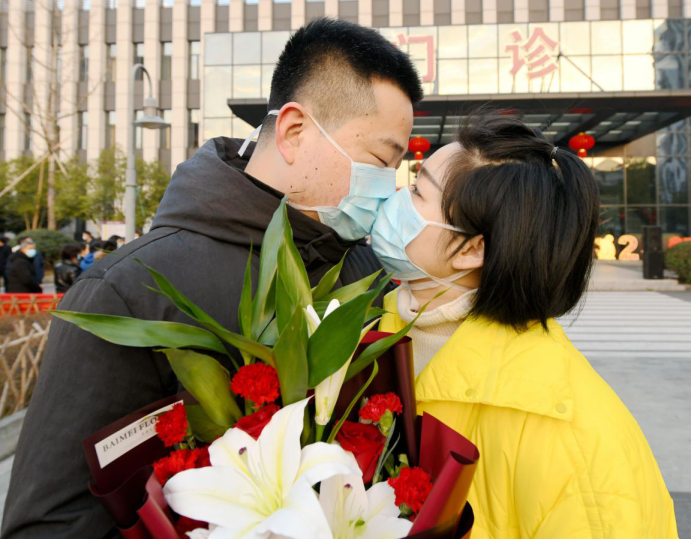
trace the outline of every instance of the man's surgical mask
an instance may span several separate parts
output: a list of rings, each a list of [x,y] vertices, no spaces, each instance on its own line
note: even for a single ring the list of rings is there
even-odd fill
[[[289,202],[290,205],[299,210],[317,212],[321,222],[335,230],[342,239],[354,241],[364,238],[369,235],[377,217],[378,212],[384,201],[396,193],[396,168],[380,167],[369,164],[354,161],[322,127],[309,112],[308,114],[316,126],[330,143],[351,162],[350,181],[350,187],[348,195],[342,199],[337,207],[323,206],[310,207]],[[238,153],[241,157],[252,138],[259,133],[260,126],[245,142]],[[278,115],[279,111],[274,110],[267,113],[271,115]]]
[[[418,212],[414,205],[409,188],[402,188],[384,203],[374,224],[371,234],[371,244],[375,254],[387,272],[392,273],[394,279],[402,281],[410,288],[414,290],[421,290],[445,286],[463,290],[467,290],[453,282],[470,273],[474,269],[464,270],[450,276],[442,278],[430,275],[411,261],[406,253],[405,248],[428,226],[436,227],[464,233],[462,230],[447,224],[428,221]],[[415,280],[426,280],[422,283],[409,284]]]
[[[34,258],[36,256],[37,252],[38,251],[34,248],[33,248],[26,250],[25,255],[30,258]]]

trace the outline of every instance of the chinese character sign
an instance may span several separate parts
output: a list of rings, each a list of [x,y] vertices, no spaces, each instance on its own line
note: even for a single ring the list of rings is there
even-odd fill
[[[548,91],[555,73],[559,68],[555,54],[557,50],[559,43],[548,36],[542,27],[535,27],[528,38],[524,38],[520,31],[516,30],[511,33],[514,43],[506,45],[506,52],[512,53],[512,66],[510,73],[514,79],[519,73],[525,72],[529,82],[539,80],[541,81],[541,91],[544,91],[544,81],[548,81]]]

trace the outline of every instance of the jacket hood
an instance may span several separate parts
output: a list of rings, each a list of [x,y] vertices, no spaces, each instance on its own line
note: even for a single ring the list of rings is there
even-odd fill
[[[187,230],[224,242],[247,246],[259,246],[269,223],[284,194],[243,172],[256,145],[252,142],[242,158],[237,154],[243,140],[219,137],[209,140],[188,160],[179,165],[173,175],[158,209],[152,228],[171,227]],[[316,262],[338,262],[348,249],[356,243],[342,240],[334,230],[288,206],[288,216],[293,229],[294,240],[306,265]]]

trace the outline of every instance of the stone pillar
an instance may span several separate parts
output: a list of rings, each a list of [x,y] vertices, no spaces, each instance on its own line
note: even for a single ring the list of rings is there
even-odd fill
[[[465,24],[465,0],[451,0],[451,9],[452,11],[451,16],[451,20],[452,24],[457,25],[461,25]]]
[[[25,17],[21,2],[14,1],[9,3],[8,20],[8,32],[10,37],[7,50],[7,72],[6,88],[7,110],[5,120],[5,158],[9,160],[17,157],[24,152],[24,108],[22,104],[24,100],[24,89],[26,78],[26,70],[27,54],[24,45],[26,32]]]
[[[303,26],[306,22],[306,11],[305,0],[292,0],[291,5],[291,29],[296,30]]]
[[[106,0],[91,0],[91,6],[89,18],[89,38],[90,56],[87,88],[90,92],[88,99],[88,113],[89,119],[87,151],[87,159],[91,161],[97,159],[101,151],[105,146],[106,119],[104,98],[105,62],[106,51],[105,38],[105,16]],[[76,59],[79,64],[79,51]]]
[[[390,27],[399,27],[403,26],[403,0],[390,0],[390,20],[389,18]]]
[[[132,121],[134,104],[129,102],[129,82],[132,71],[134,52],[132,37],[133,19],[132,12],[133,0],[119,0],[117,12],[116,44],[117,50],[115,96],[116,94],[116,146],[127,154],[130,150],[127,139],[128,133],[128,123]]]
[[[175,170],[178,165],[187,159],[187,144],[186,140],[187,126],[187,100],[188,62],[188,50],[189,46],[187,32],[187,19],[188,9],[187,2],[174,2],[173,11],[173,27],[172,31],[173,39],[172,80],[172,115],[171,138],[171,171]]]
[[[420,0],[420,22],[421,26],[429,26],[434,25],[434,0]]]
[[[80,106],[78,93],[79,55],[78,39],[79,35],[79,14],[80,0],[65,0],[62,16],[62,56],[61,75],[58,82],[61,86],[60,95],[60,113],[69,115],[62,118],[59,123],[61,143],[60,156],[64,159],[68,159],[75,154],[79,140],[79,119],[78,114],[74,114]],[[87,125],[91,125],[90,117]]]

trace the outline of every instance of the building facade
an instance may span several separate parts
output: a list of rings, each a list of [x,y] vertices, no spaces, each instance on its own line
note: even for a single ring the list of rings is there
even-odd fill
[[[669,236],[690,236],[690,0],[88,0],[0,0],[0,161],[28,152],[42,154],[41,120],[57,70],[61,153],[85,160],[95,159],[103,148],[114,145],[126,149],[127,125],[134,109],[139,115],[148,87],[141,78],[135,84],[135,103],[129,103],[128,82],[133,64],[142,62],[150,73],[162,116],[172,126],[161,132],[136,132],[137,149],[146,160],[158,159],[173,170],[210,137],[222,135],[244,138],[263,119],[274,64],[291,32],[316,16],[333,16],[378,28],[388,39],[411,54],[424,81],[426,98],[417,108],[413,134],[427,137],[435,148],[452,140],[454,128],[474,105],[488,101],[508,111],[522,110],[528,122],[562,147],[581,130],[595,136],[596,146],[587,157],[602,190],[603,234],[612,234],[617,242],[624,235],[640,235],[642,225],[660,223]],[[413,181],[413,163],[407,161],[399,170],[399,185]]]

